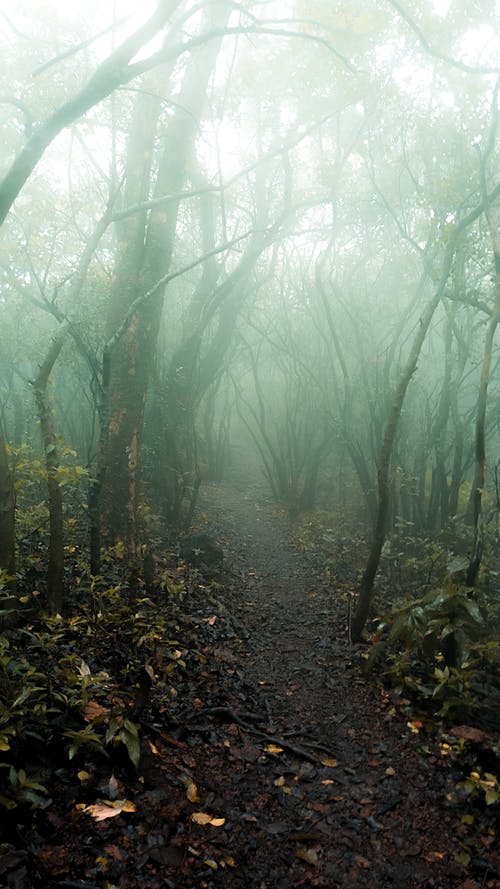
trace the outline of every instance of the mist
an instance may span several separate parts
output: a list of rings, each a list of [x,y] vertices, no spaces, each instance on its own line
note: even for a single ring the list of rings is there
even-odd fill
[[[131,796],[157,819],[134,838],[137,874],[145,867],[140,836],[148,835],[172,886],[305,886],[317,867],[318,885],[412,885],[414,857],[399,878],[392,868],[398,823],[380,821],[414,790],[418,812],[407,847],[423,850],[419,885],[461,885],[473,863],[490,855],[491,815],[465,815],[453,829],[448,790],[445,818],[426,777],[444,749],[463,779],[453,805],[497,803],[500,660],[498,627],[500,219],[498,120],[500,9],[493,3],[285,0],[131,3],[3,0],[0,16],[0,226],[0,745],[8,778],[0,806],[17,810],[8,834],[9,849],[18,849],[36,808],[44,838],[61,829],[64,869],[54,872],[47,846],[27,888],[60,876],[79,880],[62,816],[56,829],[52,801],[97,821],[136,812]],[[300,833],[286,801],[318,776],[319,800],[339,763],[348,775],[323,803],[300,798]],[[275,849],[261,843],[267,829],[298,844],[290,872]],[[256,789],[237,832],[242,761]],[[372,859],[335,857],[337,848],[350,848],[352,824]],[[125,863],[109,858],[119,837],[101,853],[122,888],[129,886]],[[352,790],[351,748],[356,752],[365,799]],[[212,847],[195,832],[224,826],[224,840]],[[240,864],[256,850],[257,885]],[[175,770],[162,798],[144,796]],[[409,751],[407,731],[434,739]],[[372,777],[380,755],[388,760],[375,792]],[[352,814],[322,820],[341,802]],[[498,863],[487,860],[483,877],[498,875]],[[104,787],[110,799],[94,801],[93,788]],[[39,835],[26,848],[37,862]],[[171,825],[155,846],[157,824]],[[159,872],[148,862],[152,888]]]

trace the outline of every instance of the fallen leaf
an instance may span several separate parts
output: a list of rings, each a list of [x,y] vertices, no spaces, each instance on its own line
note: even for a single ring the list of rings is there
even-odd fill
[[[209,824],[214,827],[220,827],[225,823],[226,819],[214,817],[207,813],[201,812],[196,812],[191,814],[191,820],[196,823],[200,825],[205,825]]]
[[[324,766],[334,768],[338,766],[338,762],[337,759],[333,758],[329,758],[321,760],[321,764]]]
[[[391,777],[395,775],[395,771],[394,768],[390,767],[388,767],[387,769],[386,767],[385,774],[386,776]]]
[[[280,747],[274,744],[269,744],[264,746],[263,750],[266,752],[274,754],[278,754],[283,752],[283,748]]]
[[[278,787],[282,787],[285,783],[285,779],[284,776],[280,776],[274,781],[274,785]]]
[[[489,740],[491,736],[487,733],[475,727],[464,725],[452,727],[449,733],[454,736],[475,743],[483,743]]]
[[[212,816],[207,813],[200,812],[192,813],[191,818],[192,821],[200,825],[204,825],[210,823]]]
[[[316,849],[298,849],[295,856],[309,864],[314,865],[318,865],[318,855]]]
[[[186,790],[186,795],[189,801],[194,803],[199,801],[199,796],[197,787],[194,782],[190,782]]]
[[[82,709],[82,715],[86,722],[90,722],[99,717],[108,717],[110,711],[106,708],[94,701],[88,701],[86,705]]]
[[[131,801],[125,800],[118,800],[113,802],[109,801],[99,801],[95,804],[84,806],[82,810],[85,814],[89,814],[97,821],[103,821],[117,816],[124,812],[132,812],[136,811],[136,806]]]

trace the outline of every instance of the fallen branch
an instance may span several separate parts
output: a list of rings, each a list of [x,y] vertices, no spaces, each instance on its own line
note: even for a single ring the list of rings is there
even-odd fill
[[[207,715],[223,717],[226,721],[234,724],[262,739],[286,750],[299,758],[317,765],[319,764],[318,758],[302,748],[290,743],[286,739],[269,734],[265,731],[255,728],[250,724],[241,719],[231,708],[221,706],[219,707],[205,708],[199,711],[197,716]]]

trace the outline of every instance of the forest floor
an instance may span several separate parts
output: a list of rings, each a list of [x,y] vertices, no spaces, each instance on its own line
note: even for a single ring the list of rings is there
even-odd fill
[[[203,487],[196,516],[197,527],[208,530],[223,545],[226,566],[217,584],[200,583],[183,604],[202,633],[207,661],[197,676],[185,675],[170,713],[145,719],[143,751],[138,780],[125,771],[102,777],[93,795],[134,799],[134,810],[101,820],[74,814],[75,795],[62,776],[49,804],[26,834],[26,848],[6,848],[0,885],[24,889],[47,887],[177,889],[323,887],[434,889],[500,887],[500,858],[491,824],[467,843],[473,821],[456,795],[457,769],[437,736],[426,736],[397,707],[390,693],[370,674],[363,672],[363,649],[348,642],[346,602],[323,573],[315,570],[294,540],[293,527],[267,498],[265,489],[235,468],[225,483]]]

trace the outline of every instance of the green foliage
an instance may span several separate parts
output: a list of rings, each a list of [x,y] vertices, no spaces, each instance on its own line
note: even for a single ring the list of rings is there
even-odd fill
[[[495,774],[487,772],[482,773],[475,770],[470,772],[466,779],[457,785],[463,790],[467,797],[474,799],[484,800],[487,806],[496,804],[500,799],[500,784],[498,778]]]
[[[130,602],[117,585],[103,589],[102,578],[91,578],[86,594],[82,589],[81,613],[77,616],[44,618],[30,627],[5,631],[0,637],[0,750],[2,757],[0,776],[6,776],[4,792],[0,796],[0,805],[9,808],[22,802],[42,806],[46,783],[32,771],[33,749],[60,759],[65,753],[71,762],[88,756],[103,755],[112,759],[123,749],[136,769],[140,759],[140,733],[137,719],[144,704],[138,704],[146,680],[146,697],[152,685],[154,694],[164,707],[175,690],[171,686],[173,672],[185,668],[188,652],[174,636],[179,628],[180,614],[178,605],[166,600],[162,607],[146,597]],[[184,591],[174,577],[169,577],[169,583],[179,603]]]
[[[385,663],[384,672],[399,694],[409,695],[433,710],[439,717],[453,719],[459,717],[478,715],[493,687],[500,686],[500,640],[489,638],[495,610],[478,591],[459,585],[448,583],[441,587],[431,590],[423,596],[394,606],[380,621],[374,644],[368,659],[370,665]]]

